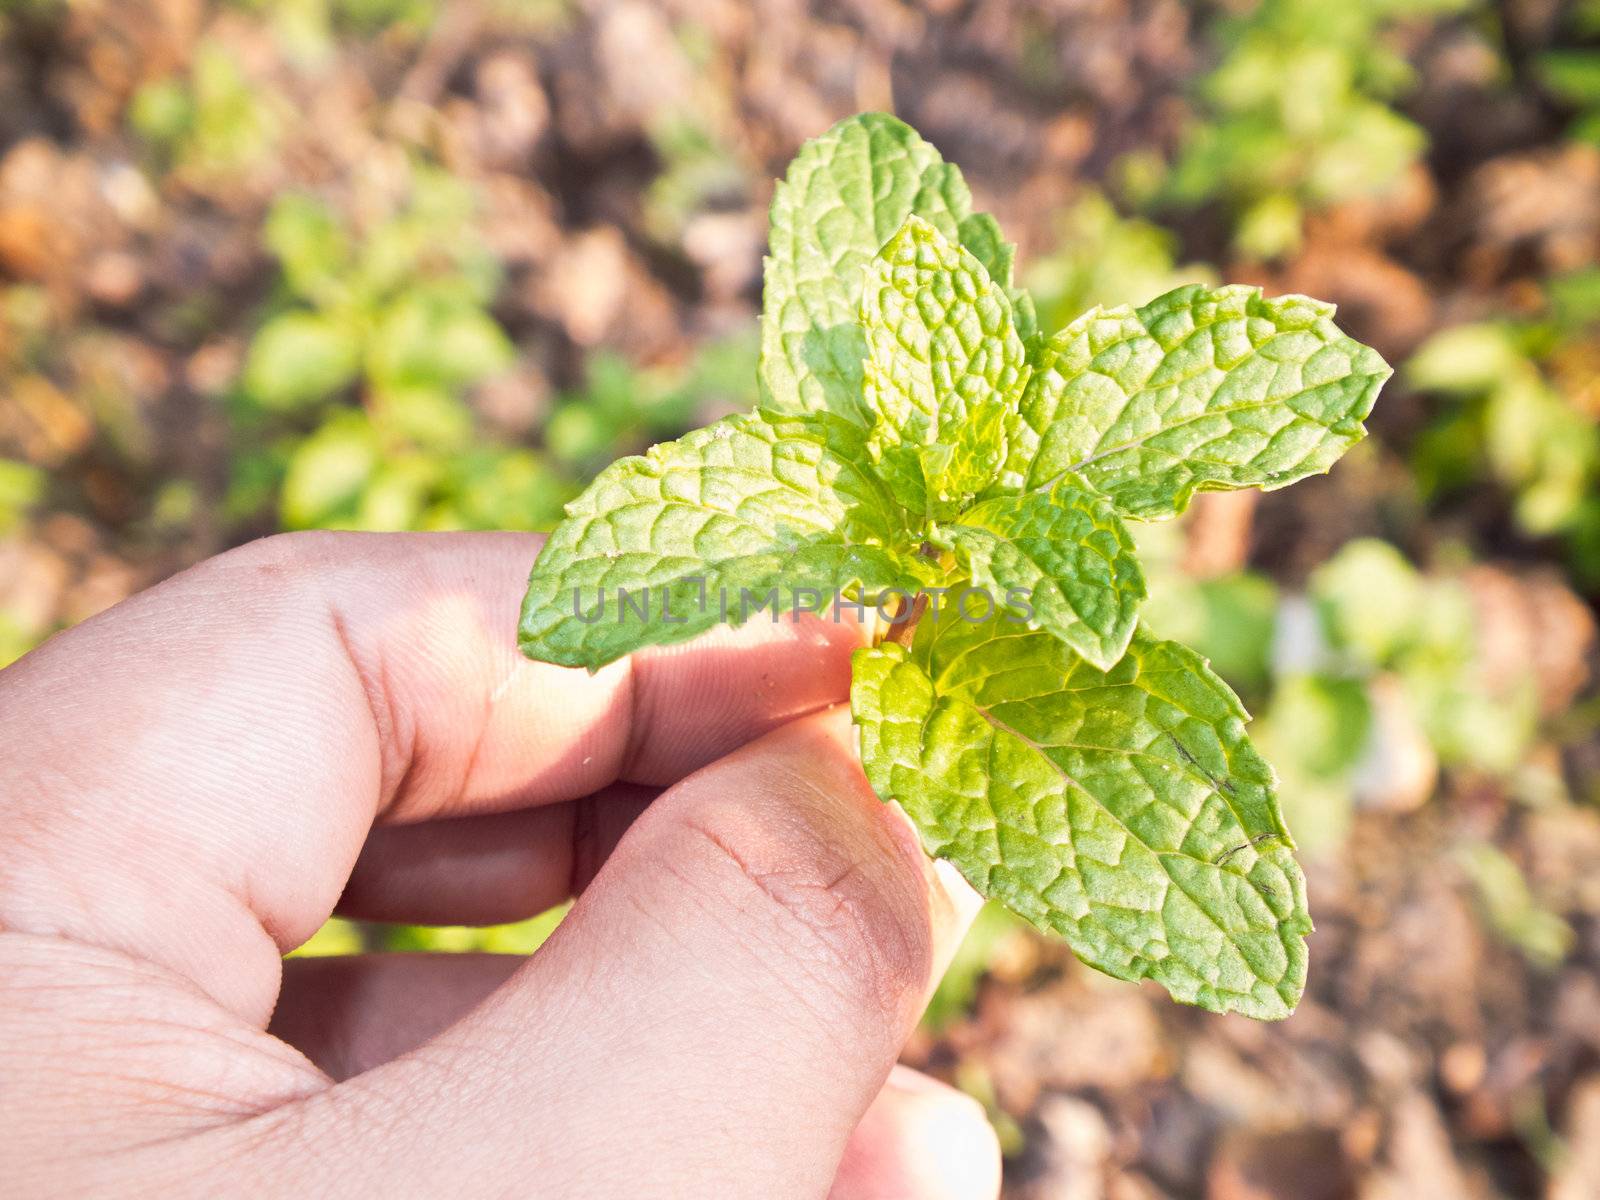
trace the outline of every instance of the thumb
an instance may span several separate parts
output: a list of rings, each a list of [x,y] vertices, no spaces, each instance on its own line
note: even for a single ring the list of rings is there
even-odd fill
[[[837,710],[795,723],[704,769],[662,795],[636,822],[548,944],[481,1007],[418,1051],[307,1102],[357,1107],[406,1120],[378,1146],[363,1132],[351,1171],[379,1171],[409,1188],[536,1184],[548,1196],[826,1196],[850,1134],[879,1093],[977,899],[955,875],[931,868],[902,813],[877,799],[860,774],[847,715]]]

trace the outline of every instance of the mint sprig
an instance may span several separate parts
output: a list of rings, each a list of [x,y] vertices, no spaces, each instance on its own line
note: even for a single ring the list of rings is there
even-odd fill
[[[905,807],[930,854],[949,859],[979,890],[1067,941],[1085,962],[1123,979],[1156,979],[1181,1001],[1268,1019],[1288,1015],[1303,989],[1310,915],[1268,766],[1249,744],[1241,703],[1196,654],[1138,629],[1145,584],[1125,522],[1175,516],[1199,490],[1279,487],[1328,468],[1357,439],[1389,367],[1333,324],[1333,307],[1300,296],[1266,298],[1250,287],[1182,288],[1137,309],[1093,310],[1046,339],[1034,327],[1032,302],[1011,283],[1013,253],[990,216],[974,213],[961,173],[901,121],[866,113],[843,122],[802,149],[775,194],[765,281],[759,407],[612,465],[569,508],[534,565],[518,638],[525,654],[594,670],[641,647],[677,642],[762,612],[815,610],[823,597],[867,605],[898,594],[898,610],[923,613],[913,635],[857,652],[852,693],[865,771],[879,795]],[[980,596],[982,611],[909,605],[918,590]]]

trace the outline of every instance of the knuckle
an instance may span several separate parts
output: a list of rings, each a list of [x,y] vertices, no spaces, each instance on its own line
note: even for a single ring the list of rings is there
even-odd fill
[[[306,605],[328,597],[331,581],[351,566],[363,548],[364,535],[335,531],[308,530],[278,533],[258,538],[208,559],[184,574],[196,587],[217,595],[236,599],[246,597],[266,611],[276,611],[280,605]]]
[[[720,803],[710,810],[687,813],[682,828],[694,844],[686,852],[705,867],[695,877],[710,881],[719,904],[738,917],[742,935],[756,940],[756,949],[773,969],[804,991],[808,1004],[834,1002],[848,1014],[867,1013],[896,1029],[920,1003],[931,972],[932,942],[925,885],[892,846],[869,830],[826,821],[827,805],[819,813],[815,796],[796,804],[780,794],[755,804]]]
[[[321,555],[325,543],[331,535],[321,531],[297,531],[267,535],[224,552],[209,561],[209,566],[218,571],[240,571],[268,578],[293,579]]]

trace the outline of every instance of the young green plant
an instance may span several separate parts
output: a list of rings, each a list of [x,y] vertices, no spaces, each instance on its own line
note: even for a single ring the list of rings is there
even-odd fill
[[[880,796],[905,808],[930,854],[950,860],[979,891],[1066,940],[1082,961],[1123,980],[1156,979],[1178,1000],[1267,1019],[1287,1016],[1303,991],[1310,915],[1269,767],[1248,742],[1241,703],[1196,653],[1141,630],[1136,613],[1146,588],[1125,521],[1171,518],[1200,490],[1280,487],[1327,468],[1358,438],[1388,366],[1334,326],[1331,306],[1297,296],[1268,299],[1251,287],[1182,287],[1140,308],[1094,309],[1048,337],[1036,330],[1031,299],[1011,285],[1013,252],[990,215],[974,213],[962,175],[904,123],[880,113],[850,118],[802,148],[772,202],[757,407],[608,467],[572,505],[533,566],[519,642],[531,658],[594,670],[642,647],[678,642],[758,612],[815,608],[819,595],[919,618],[854,656],[852,702],[866,775]]]

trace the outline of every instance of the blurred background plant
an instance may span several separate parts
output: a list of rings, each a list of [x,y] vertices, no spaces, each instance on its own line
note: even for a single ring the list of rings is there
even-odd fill
[[[1275,258],[1299,249],[1304,212],[1391,191],[1427,146],[1427,132],[1394,107],[1416,84],[1416,73],[1402,51],[1405,33],[1423,29],[1430,20],[1471,10],[1479,0],[1262,0],[1214,23],[1217,62],[1196,84],[1201,113],[1189,125],[1160,198],[1179,205],[1222,204],[1234,224],[1233,239],[1238,252],[1260,258]]]
[[[1373,419],[1373,437],[1329,476],[1271,496],[1203,496],[1181,521],[1141,529],[1153,628],[1199,645],[1258,715],[1252,731],[1277,768],[1319,917],[1306,1007],[1275,1029],[1206,1018],[1081,970],[1061,947],[988,910],[958,957],[907,1056],[982,1098],[1004,1133],[1011,1197],[1308,1197],[1440,1197],[1600,1195],[1600,701],[1591,682],[1600,563],[1600,8],[1591,0],[1119,0],[799,6],[775,0],[0,0],[0,662],[195,560],[274,529],[547,529],[573,491],[608,461],[751,402],[766,200],[797,145],[849,111],[892,106],[943,148],[1010,234],[1047,330],[1093,306],[1141,302],[1184,281],[1247,282],[1336,300],[1344,324],[1401,368]],[[561,911],[491,930],[331,923],[299,953],[397,950],[533,952]]]
[[[236,451],[223,510],[241,520],[258,516],[263,504],[276,500],[276,518],[284,528],[546,528],[556,517],[570,487],[547,460],[532,450],[504,446],[480,429],[467,397],[470,389],[511,366],[517,354],[509,338],[487,309],[499,284],[497,264],[473,228],[473,195],[457,181],[429,167],[409,165],[398,205],[380,205],[363,227],[353,228],[323,201],[299,193],[279,197],[268,212],[261,235],[282,273],[245,351],[237,385],[228,398]]]
[[[1548,49],[1538,59],[1539,75],[1546,89],[1557,101],[1573,110],[1572,122],[1568,127],[1568,136],[1600,145],[1600,48],[1591,43],[1600,36],[1600,4],[1592,0],[1579,0],[1565,13],[1566,31],[1576,41],[1589,40],[1590,45],[1579,44]]]

